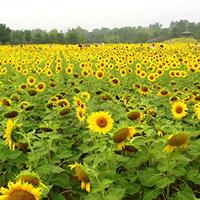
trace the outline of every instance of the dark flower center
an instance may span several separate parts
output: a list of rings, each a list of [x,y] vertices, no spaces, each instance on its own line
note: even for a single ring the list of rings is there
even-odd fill
[[[177,106],[176,109],[176,113],[180,114],[181,112],[182,114],[183,110],[182,106]]]
[[[107,125],[107,120],[106,119],[102,117],[103,118],[98,118],[96,122],[99,127],[102,128],[106,127]]]
[[[21,190],[17,190],[15,191],[14,191],[11,193],[9,198],[7,199],[12,200],[35,200],[35,199],[34,195],[26,191]]]

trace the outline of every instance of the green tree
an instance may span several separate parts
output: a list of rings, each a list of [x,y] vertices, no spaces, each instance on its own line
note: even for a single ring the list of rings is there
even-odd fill
[[[10,38],[11,30],[8,26],[7,28],[5,24],[0,24],[0,44],[4,44],[10,42]]]

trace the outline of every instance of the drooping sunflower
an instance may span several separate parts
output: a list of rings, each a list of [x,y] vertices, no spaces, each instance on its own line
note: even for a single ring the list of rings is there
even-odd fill
[[[1,104],[5,106],[11,106],[12,105],[10,99],[9,99],[5,97],[5,99],[4,97],[1,101]]]
[[[86,173],[83,166],[77,163],[73,164],[68,166],[72,169],[70,170],[75,169],[76,175],[81,182],[81,189],[83,190],[87,190],[85,191],[90,192],[90,181],[87,174]]]
[[[130,126],[128,127],[122,128],[116,131],[113,136],[113,140],[117,145],[118,149],[121,150],[124,148],[124,142],[126,139],[130,140],[133,136],[135,133],[136,132],[134,127]]]
[[[150,89],[146,86],[141,86],[139,89],[139,93],[143,95],[146,95],[150,93]]]
[[[187,134],[183,133],[178,133],[180,134],[176,134],[170,135],[167,139],[167,144],[164,149],[165,152],[169,152],[169,153],[173,152],[176,148],[184,149],[187,148],[188,140],[189,140],[189,136]]]
[[[179,101],[181,99],[177,96],[171,96],[169,100],[172,102]]]
[[[80,107],[79,106],[76,110],[76,115],[78,119],[80,122],[84,122],[85,120],[85,110],[84,110]]]
[[[16,111],[11,111],[4,114],[5,119],[6,118],[15,118],[19,113]]]
[[[15,181],[17,182],[19,181],[24,182],[30,184],[35,187],[46,187],[42,182],[42,181],[39,175],[36,173],[32,171],[26,170],[23,171],[19,174],[16,176]]]
[[[82,103],[83,103],[81,99],[75,96],[74,96],[73,100],[74,98],[74,105],[80,107]]]
[[[162,89],[156,94],[161,97],[166,97],[170,95],[170,92],[168,90]]]
[[[120,84],[120,80],[117,78],[114,78],[110,79],[111,84],[114,86],[118,86]]]
[[[200,121],[200,103],[196,103],[193,107],[193,109],[198,120],[199,119]]]
[[[138,120],[142,122],[143,120],[144,122],[144,113],[142,111],[138,110],[134,110],[130,112],[127,114],[128,119],[132,120],[133,121]]]
[[[99,112],[94,112],[89,116],[87,121],[88,123],[88,127],[91,131],[95,132],[99,132],[100,133],[105,134],[111,130],[113,126],[113,123],[114,121],[109,113],[105,111],[101,111]]]
[[[70,107],[70,104],[68,100],[66,99],[61,99],[57,101],[57,105],[61,107]]]
[[[179,101],[177,101],[173,103],[172,106],[171,110],[172,114],[173,115],[175,119],[181,119],[187,115],[187,104],[183,103],[185,102]]]
[[[8,188],[1,187],[0,189],[0,193],[3,195],[0,195],[0,200],[39,200],[41,193],[40,188],[35,188],[30,184],[23,182],[20,180],[15,183],[11,182],[8,183]]]
[[[5,134],[3,136],[4,140],[5,138],[5,143],[8,145],[9,149],[13,150],[15,149],[15,145],[16,145],[14,141],[13,142],[13,138],[12,134],[14,129],[15,123],[16,122],[10,119],[8,119],[6,126]]]

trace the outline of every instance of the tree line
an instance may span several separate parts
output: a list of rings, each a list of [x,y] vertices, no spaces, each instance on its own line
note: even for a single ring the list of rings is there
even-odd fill
[[[29,30],[12,30],[4,24],[0,24],[0,44],[40,44],[50,43],[69,44],[77,44],[100,43],[133,43],[154,42],[158,42],[166,40],[172,38],[182,37],[185,33],[190,35],[196,39],[200,41],[200,22],[196,23],[185,20],[181,20],[179,21],[171,21],[169,28],[163,28],[161,24],[157,22],[146,27],[139,26],[137,27],[126,27],[109,29],[109,28],[94,29],[93,31],[89,31],[84,29],[80,27],[69,29],[65,32],[59,31],[56,28],[48,32],[44,30],[39,29]]]

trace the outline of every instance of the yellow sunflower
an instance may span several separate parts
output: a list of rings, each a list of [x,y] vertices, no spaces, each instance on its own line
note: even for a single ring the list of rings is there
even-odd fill
[[[175,119],[180,119],[186,116],[187,114],[186,109],[187,111],[187,106],[184,102],[180,101],[177,101],[173,103],[172,106],[171,110],[172,114],[173,115]]]
[[[187,144],[189,139],[188,135],[184,133],[179,133],[181,134],[170,135],[167,140],[167,144],[165,148],[164,149],[165,152],[169,152],[170,154],[172,152],[178,147],[182,149],[183,149],[187,148]]]
[[[8,119],[6,126],[5,134],[4,134],[3,138],[5,139],[5,143],[8,145],[9,149],[13,150],[15,149],[15,145],[16,145],[14,141],[13,142],[13,137],[12,135],[15,124],[15,121],[14,121],[10,119]]]
[[[36,81],[36,80],[33,76],[29,76],[27,79],[27,83],[30,85],[33,85]]]
[[[91,96],[90,95],[88,92],[83,92],[80,94],[81,98],[82,98],[87,101],[90,100]]]
[[[0,193],[3,195],[0,195],[0,200],[39,200],[39,199],[41,192],[39,188],[35,188],[30,184],[23,182],[22,184],[21,180],[15,183],[11,182],[8,183],[8,188],[1,187],[0,189]]]
[[[39,82],[37,85],[37,92],[43,92],[45,90],[46,86],[47,85],[43,82]]]
[[[88,117],[88,121],[87,119],[89,129],[94,132],[97,132],[105,134],[111,130],[113,126],[113,123],[114,121],[109,113],[105,111],[101,111],[99,112],[94,112]]]
[[[83,190],[87,190],[85,191],[90,192],[90,182],[88,177],[84,169],[83,170],[83,166],[77,163],[73,164],[68,166],[72,169],[70,170],[75,169],[76,175],[81,182],[81,189]]]

